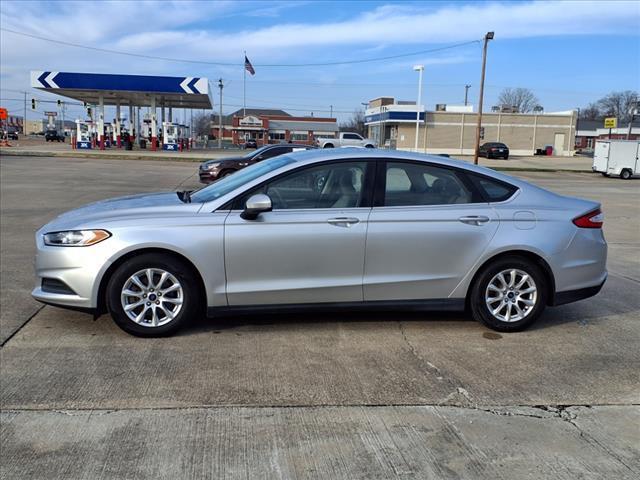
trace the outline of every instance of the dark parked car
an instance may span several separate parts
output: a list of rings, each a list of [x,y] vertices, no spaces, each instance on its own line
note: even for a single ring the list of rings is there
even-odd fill
[[[8,127],[6,130],[6,138],[9,140],[18,140],[18,129],[15,127]]]
[[[490,142],[482,144],[479,149],[479,156],[485,157],[489,159],[494,158],[499,158],[508,159],[509,155],[509,148],[504,143],[494,142]]]
[[[64,142],[66,138],[62,134],[55,130],[47,130],[45,134],[45,139],[47,142],[52,141]]]
[[[254,139],[247,139],[243,145],[243,148],[246,149],[251,148],[256,149],[258,148],[257,143],[258,142]]]
[[[275,144],[273,145],[266,145],[243,156],[224,158],[205,161],[199,166],[199,175],[201,183],[210,183],[241,169],[263,160],[294,151],[313,149],[317,147],[301,144]]]

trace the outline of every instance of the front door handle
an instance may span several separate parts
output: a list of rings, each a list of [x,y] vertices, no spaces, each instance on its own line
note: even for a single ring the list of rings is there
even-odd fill
[[[490,221],[489,217],[483,216],[464,216],[459,218],[459,222],[465,223],[471,225],[479,226]]]
[[[355,224],[359,223],[360,219],[353,217],[338,217],[334,218],[331,218],[327,220],[328,223],[335,226],[346,227],[350,227],[354,224]]]

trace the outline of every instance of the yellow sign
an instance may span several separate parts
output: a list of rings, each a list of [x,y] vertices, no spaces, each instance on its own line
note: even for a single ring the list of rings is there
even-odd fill
[[[604,118],[604,128],[614,129],[617,128],[617,118],[614,117]]]

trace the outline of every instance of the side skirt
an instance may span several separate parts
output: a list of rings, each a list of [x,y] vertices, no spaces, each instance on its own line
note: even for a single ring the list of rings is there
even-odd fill
[[[269,314],[278,313],[291,313],[311,311],[318,312],[361,311],[465,311],[465,299],[434,299],[432,300],[405,300],[383,301],[349,302],[310,303],[296,304],[281,304],[277,305],[271,304],[211,307],[207,307],[207,317],[213,317],[220,315],[239,315],[251,313]]]

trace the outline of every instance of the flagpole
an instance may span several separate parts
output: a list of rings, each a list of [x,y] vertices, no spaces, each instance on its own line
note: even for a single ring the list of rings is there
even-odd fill
[[[245,60],[244,58],[243,61],[243,117],[246,117],[246,65],[246,51],[244,51]]]

